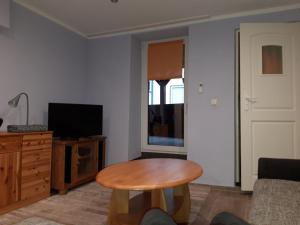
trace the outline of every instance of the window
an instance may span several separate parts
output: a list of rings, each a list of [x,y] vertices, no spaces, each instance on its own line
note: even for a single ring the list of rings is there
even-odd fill
[[[262,46],[262,74],[283,74],[283,66],[282,50],[282,46],[270,45],[266,45],[268,46]]]
[[[149,83],[149,102],[148,100],[149,105],[159,105],[160,103],[160,87],[158,83],[154,80],[150,80]]]
[[[184,147],[184,41],[182,40],[153,43],[148,45],[147,76],[148,89],[147,96],[147,121],[146,144],[153,146],[163,146]]]
[[[184,84],[183,79],[182,79],[176,78],[178,79],[171,79],[169,83],[167,84],[166,89],[166,104],[184,104]]]
[[[174,104],[179,103],[183,104],[184,102],[184,84],[183,79],[177,79],[171,79],[166,86],[166,95],[165,100],[166,98],[166,104]],[[158,83],[154,80],[150,80],[149,83],[149,105],[159,105],[160,103],[160,87]]]

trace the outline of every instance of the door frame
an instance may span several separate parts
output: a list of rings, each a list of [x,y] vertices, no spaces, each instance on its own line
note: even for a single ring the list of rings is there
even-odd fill
[[[184,36],[183,37],[179,37],[164,39],[160,39],[149,41],[142,42],[142,68],[141,91],[141,151],[144,152],[166,153],[175,154],[180,154],[187,155],[187,143],[186,139],[187,135],[187,122],[188,98],[187,94],[188,80],[188,37]],[[148,127],[148,112],[147,108],[148,104],[147,71],[147,65],[148,59],[147,55],[148,51],[148,45],[151,43],[165,42],[169,41],[173,41],[175,40],[184,40],[185,46],[185,59],[184,82],[184,147],[171,146],[153,145],[149,145],[147,141]]]
[[[234,144],[235,152],[234,156],[235,160],[235,172],[234,170],[235,178],[235,184],[236,184],[240,185],[241,179],[241,153],[240,138],[241,134],[240,125],[241,121],[240,114],[241,107],[240,106],[240,37],[240,30],[241,29],[237,28],[234,33],[235,37],[235,68],[234,89],[234,129],[235,137]]]

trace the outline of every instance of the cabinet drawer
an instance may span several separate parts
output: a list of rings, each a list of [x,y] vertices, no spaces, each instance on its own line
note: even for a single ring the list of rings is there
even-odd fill
[[[37,134],[32,134],[24,135],[23,137],[23,141],[39,140],[44,139],[52,139],[52,133],[39,133]]]
[[[34,181],[24,184],[21,185],[21,200],[23,200],[38,196],[40,194],[50,194],[50,177],[48,178],[42,179]]]
[[[21,138],[17,136],[15,137],[0,137],[0,153],[10,152],[14,152],[22,150],[21,149]]]
[[[35,181],[43,179],[50,179],[51,175],[51,172],[49,171],[43,171],[45,172],[40,172],[33,175],[26,176],[22,176],[21,181],[22,186],[24,184],[25,184]]]
[[[44,149],[42,150],[30,151],[26,151],[22,152],[22,166],[31,165],[34,163],[37,163],[42,161],[46,162],[46,163],[51,161],[51,149]]]
[[[48,172],[50,173],[51,169],[51,167],[50,160],[44,162],[44,161],[36,163],[35,163],[31,165],[22,166],[22,179],[30,176],[37,177],[41,176],[43,173]]]
[[[22,150],[25,151],[30,151],[44,149],[48,149],[52,148],[52,139],[42,139],[38,140],[29,140],[25,141],[23,140],[22,146]]]

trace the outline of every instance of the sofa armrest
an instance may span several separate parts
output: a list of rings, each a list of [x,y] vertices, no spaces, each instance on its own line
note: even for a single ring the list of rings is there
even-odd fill
[[[296,181],[300,181],[300,160],[296,159],[286,159],[264,158],[260,158],[258,162],[258,179],[278,179]]]

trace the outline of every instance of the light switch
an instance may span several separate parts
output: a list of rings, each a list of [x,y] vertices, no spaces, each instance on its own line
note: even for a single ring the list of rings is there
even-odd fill
[[[203,83],[199,83],[198,90],[199,95],[200,94],[203,93]]]
[[[212,106],[216,106],[218,103],[218,98],[212,98],[211,100],[211,104]]]

